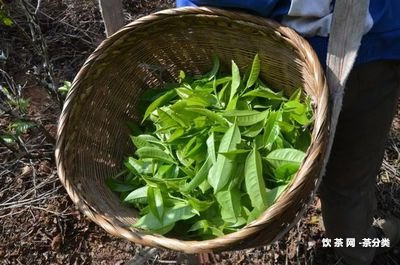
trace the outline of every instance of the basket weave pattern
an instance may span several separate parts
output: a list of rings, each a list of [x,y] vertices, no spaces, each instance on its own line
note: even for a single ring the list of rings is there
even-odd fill
[[[124,27],[101,44],[87,60],[77,75],[67,98],[59,123],[56,157],[59,176],[73,202],[91,219],[110,233],[144,245],[167,248],[188,253],[246,248],[269,243],[283,235],[300,217],[314,193],[318,183],[329,132],[329,110],[328,91],[323,73],[317,58],[309,44],[292,30],[271,21],[242,13],[211,8],[182,8],[166,10],[144,17]],[[131,228],[138,218],[137,211],[122,205],[118,197],[105,186],[105,179],[116,174],[120,170],[123,158],[134,151],[129,138],[130,133],[126,125],[128,121],[141,119],[138,103],[142,92],[178,79],[179,69],[190,75],[205,73],[212,68],[212,55],[217,55],[225,72],[229,72],[231,59],[237,63],[242,72],[250,63],[257,52],[260,57],[262,68],[260,78],[273,88],[282,89],[288,95],[301,86],[313,100],[315,119],[311,144],[301,168],[282,196],[256,220],[239,231],[212,240],[200,241],[186,241],[170,238]]]

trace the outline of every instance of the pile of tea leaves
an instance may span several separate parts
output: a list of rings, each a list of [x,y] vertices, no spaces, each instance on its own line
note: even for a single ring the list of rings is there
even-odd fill
[[[122,202],[131,205],[140,211],[140,218],[133,226],[161,234],[171,233],[182,239],[210,239],[238,230],[255,219],[276,201],[298,170],[310,143],[313,111],[309,99],[303,96],[300,89],[287,98],[282,93],[272,90],[259,79],[260,67],[260,60],[257,54],[247,72],[243,76],[233,60],[231,75],[221,75],[219,61],[215,57],[213,69],[204,76],[189,77],[181,70],[179,83],[167,89],[151,90],[144,94],[142,100],[147,104],[141,125],[135,126],[131,138],[136,152],[124,161],[124,169],[118,176],[108,179],[107,183],[113,191],[118,192]]]

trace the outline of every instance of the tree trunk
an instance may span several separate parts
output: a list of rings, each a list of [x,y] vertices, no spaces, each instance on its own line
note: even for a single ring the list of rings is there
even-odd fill
[[[119,29],[125,24],[123,16],[123,11],[122,0],[99,0],[99,4],[101,12],[104,22],[106,31],[106,35],[109,36],[116,32]]]

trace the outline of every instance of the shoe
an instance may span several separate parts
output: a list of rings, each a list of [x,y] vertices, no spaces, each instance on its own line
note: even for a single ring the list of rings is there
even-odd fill
[[[377,230],[378,238],[381,240],[385,238],[388,238],[390,243],[389,247],[381,247],[376,249],[376,255],[379,255],[389,251],[390,250],[396,245],[400,242],[400,219],[393,217],[391,217],[387,219],[377,219],[375,220],[373,225],[376,230]]]

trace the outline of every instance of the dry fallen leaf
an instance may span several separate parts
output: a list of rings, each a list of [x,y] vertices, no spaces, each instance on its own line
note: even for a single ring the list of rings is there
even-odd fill
[[[32,171],[32,167],[27,165],[23,167],[21,171],[21,176],[25,176],[29,175]]]
[[[59,235],[56,235],[53,239],[51,243],[51,249],[54,251],[58,251],[60,248],[62,240],[61,234],[57,234]]]

